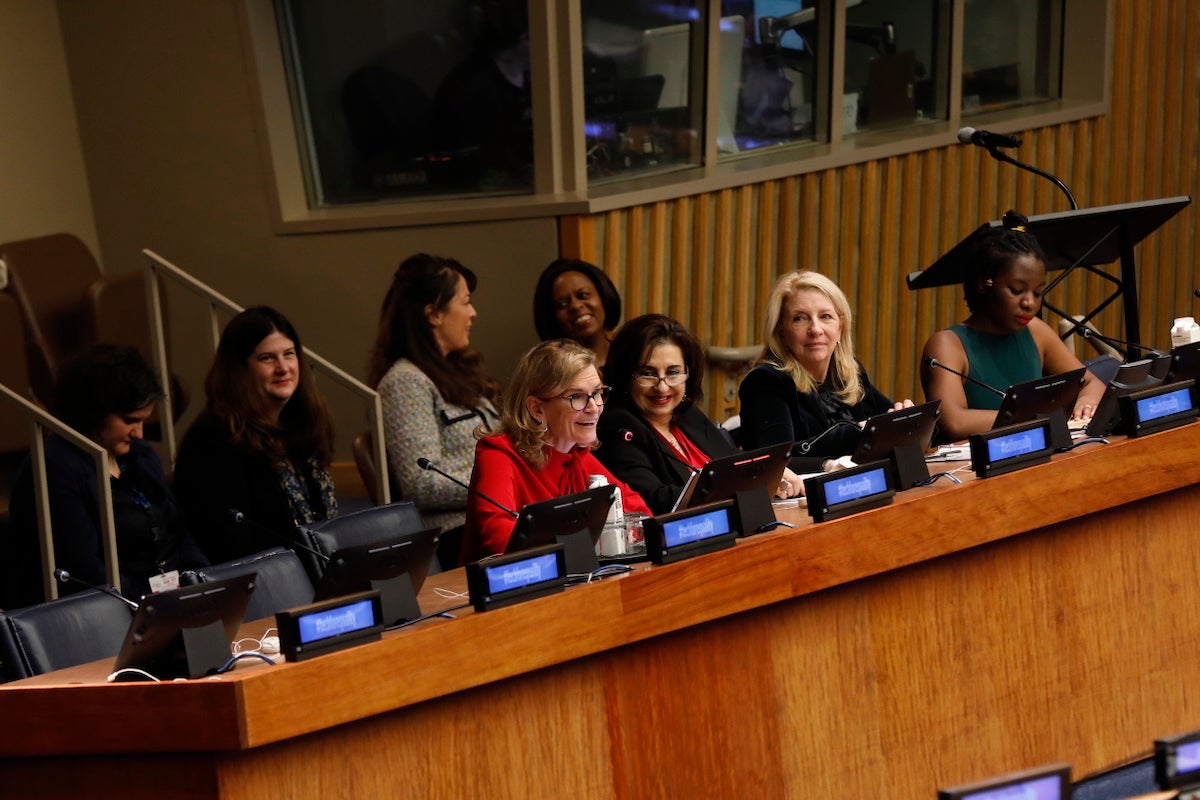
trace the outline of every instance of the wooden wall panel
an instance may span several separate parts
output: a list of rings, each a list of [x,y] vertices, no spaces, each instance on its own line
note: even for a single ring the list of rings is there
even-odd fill
[[[724,347],[760,343],[763,303],[777,275],[797,268],[813,268],[837,279],[854,305],[857,352],[884,393],[920,399],[917,356],[927,336],[966,315],[956,287],[909,293],[903,277],[927,265],[981,222],[1000,217],[1010,206],[1028,215],[1068,209],[1066,197],[1048,181],[994,160],[979,148],[953,146],[671,201],[564,220],[564,251],[604,265],[626,298],[625,319],[654,310],[676,316],[707,343]],[[1197,182],[1200,45],[1200,3],[1183,0],[1116,1],[1111,113],[1107,116],[1024,132],[1019,158],[1061,176],[1083,208],[1194,193]],[[1194,204],[1137,248],[1143,340],[1161,347],[1169,344],[1168,331],[1173,317],[1192,314],[1198,247],[1194,231],[1198,210]],[[1111,292],[1105,280],[1079,271],[1056,288],[1049,301],[1074,314],[1093,308]],[[708,410],[719,419],[736,412],[735,377],[712,369],[706,385]],[[1099,329],[1123,338],[1124,322],[1118,301],[1098,317]],[[647,248],[644,217],[651,218]],[[1094,354],[1080,344],[1081,358]]]

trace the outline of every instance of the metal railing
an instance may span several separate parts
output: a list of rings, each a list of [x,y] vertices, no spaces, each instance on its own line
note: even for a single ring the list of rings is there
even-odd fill
[[[222,311],[231,314],[241,313],[243,308],[150,250],[144,248],[143,253],[147,258],[146,274],[147,306],[151,338],[153,366],[165,391],[160,416],[164,443],[170,463],[175,464],[176,443],[163,314],[162,288],[158,277],[164,277],[199,296],[208,304],[212,352],[216,351],[222,328],[219,315]],[[311,365],[367,401],[367,425],[372,434],[372,448],[375,465],[375,496],[381,505],[390,502],[390,483],[384,442],[382,410],[378,393],[304,346],[304,355]]]
[[[48,601],[58,598],[57,583],[53,576],[54,550],[48,487],[46,473],[44,432],[49,430],[91,455],[95,465],[98,495],[99,521],[107,581],[119,590],[121,586],[119,568],[111,487],[109,480],[109,457],[105,449],[0,382],[0,396],[20,407],[29,418],[31,427],[31,456],[34,493],[41,559],[44,596]]]

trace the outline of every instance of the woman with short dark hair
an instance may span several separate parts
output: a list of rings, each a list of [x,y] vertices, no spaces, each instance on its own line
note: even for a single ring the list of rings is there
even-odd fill
[[[135,348],[100,343],[64,363],[58,371],[52,408],[57,418],[107,450],[121,592],[136,598],[151,591],[176,585],[179,570],[209,563],[191,537],[179,507],[167,483],[158,455],[142,438],[144,426],[163,393],[157,378]],[[45,441],[45,463],[54,542],[54,564],[85,584],[106,583],[96,471],[92,455],[56,435]],[[18,536],[20,554],[9,553],[21,575],[11,575],[20,589],[6,584],[4,603],[21,606],[42,600],[32,469],[27,459],[12,493],[12,517]],[[66,593],[80,590],[78,582],[60,587]]]
[[[713,459],[737,452],[730,438],[696,404],[702,397],[704,350],[697,338],[675,320],[660,314],[645,314],[626,323],[611,343],[606,371],[614,388],[599,423],[597,457],[615,475],[643,496],[653,513],[669,513],[692,474]]]
[[[221,562],[294,542],[296,526],[337,516],[337,503],[329,467],[333,450],[333,428],[328,410],[302,357],[302,344],[294,327],[278,310],[259,305],[237,314],[226,326],[204,385],[208,404],[186,434],[178,454],[175,477],[179,500],[192,519],[199,544],[212,561]]]
[[[572,339],[596,354],[596,367],[602,371],[606,363],[611,333],[618,324],[621,314],[621,299],[611,279],[597,266],[578,259],[560,258],[548,265],[539,278],[534,292],[534,316],[536,332],[543,341],[560,338]]]

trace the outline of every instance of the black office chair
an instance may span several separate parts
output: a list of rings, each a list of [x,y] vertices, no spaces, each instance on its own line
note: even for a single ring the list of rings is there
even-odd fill
[[[257,573],[254,589],[243,619],[249,621],[270,617],[282,610],[310,604],[313,600],[314,589],[306,570],[294,551],[283,548],[271,548],[248,556],[182,573],[179,580],[184,584],[193,584],[227,579],[253,572]]]
[[[125,602],[98,590],[87,590],[50,602],[0,613],[0,654],[3,681],[11,681],[106,658],[116,658],[132,620],[132,610]]]
[[[300,525],[299,532],[303,543],[306,547],[328,556],[340,547],[348,547],[367,544],[389,537],[420,531],[426,528],[414,503],[409,500],[370,508],[315,523]],[[319,584],[327,561],[307,552],[300,552],[314,586]]]

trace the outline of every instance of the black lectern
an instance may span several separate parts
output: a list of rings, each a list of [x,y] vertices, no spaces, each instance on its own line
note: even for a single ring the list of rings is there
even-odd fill
[[[1047,285],[1046,295],[1076,268],[1086,269],[1112,284],[1113,292],[1093,309],[1086,313],[1081,323],[1091,320],[1119,296],[1124,297],[1125,340],[1136,343],[1141,343],[1134,247],[1190,203],[1191,196],[1175,197],[1047,214],[1030,217],[1027,230],[1036,236],[1047,256],[1047,271],[1063,271]],[[961,283],[973,254],[974,237],[989,229],[1003,226],[1001,220],[993,220],[980,226],[926,269],[910,273],[906,280],[908,287],[913,290]],[[1118,261],[1122,264],[1119,277],[1096,267]],[[1070,315],[1043,300],[1045,307],[1065,318]]]

